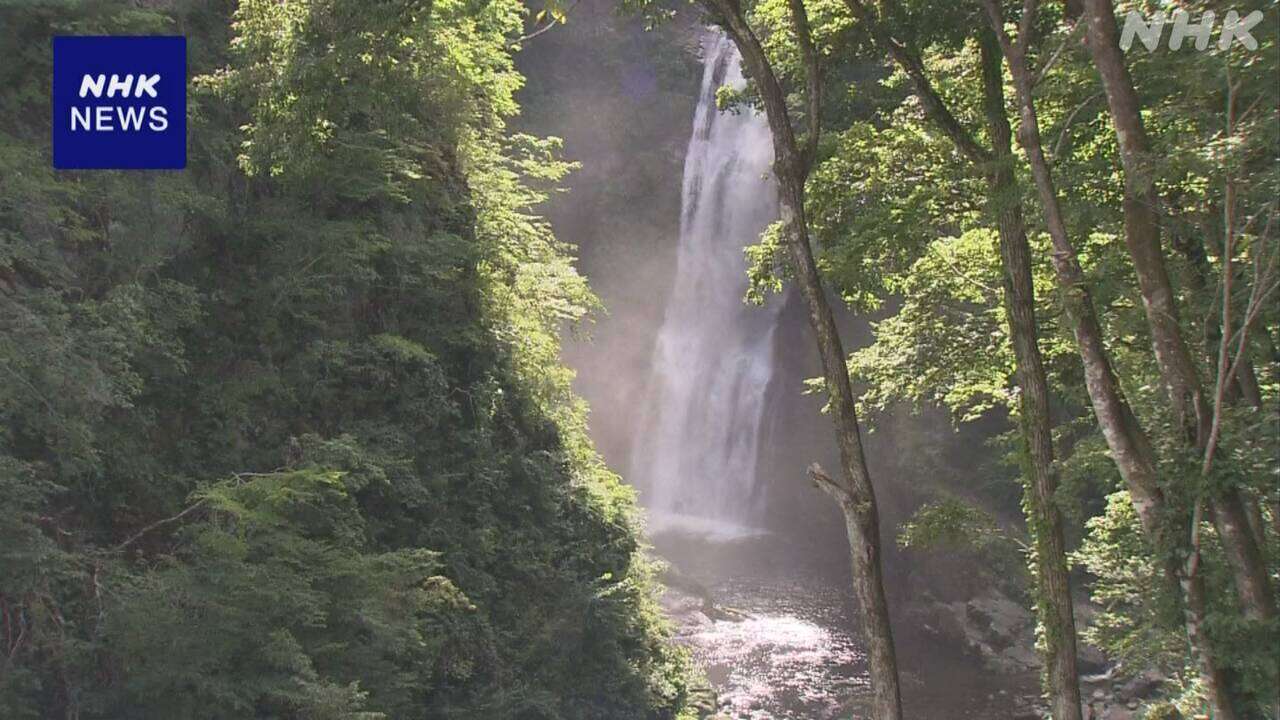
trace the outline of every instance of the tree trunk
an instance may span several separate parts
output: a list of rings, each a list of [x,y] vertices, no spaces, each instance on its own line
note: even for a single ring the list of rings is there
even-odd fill
[[[1205,585],[1199,573],[1200,556],[1199,537],[1200,513],[1198,505],[1193,515],[1192,541],[1189,555],[1181,579],[1185,599],[1184,608],[1185,624],[1189,643],[1196,651],[1200,658],[1201,681],[1213,720],[1236,720],[1237,716],[1233,703],[1227,693],[1227,679],[1213,653],[1212,646],[1205,634],[1203,620],[1207,612],[1207,603]]]
[[[884,593],[877,506],[865,461],[845,356],[831,310],[824,294],[810,248],[803,217],[796,212],[803,209],[784,198],[782,218],[788,229],[788,244],[796,276],[818,344],[835,424],[845,484],[838,500],[845,517],[850,545],[854,592],[860,606],[872,681],[874,717],[878,720],[901,720],[901,705],[896,656],[887,601]]]
[[[1117,137],[1124,174],[1124,235],[1138,281],[1161,375],[1178,422],[1190,447],[1203,451],[1213,421],[1194,363],[1178,322],[1178,311],[1161,248],[1160,229],[1150,169],[1150,148],[1141,116],[1139,100],[1118,42],[1119,33],[1111,0],[1084,0],[1089,33],[1089,47],[1104,88]],[[1225,487],[1213,500],[1212,515],[1232,571],[1240,604],[1249,618],[1272,619],[1276,612],[1266,568],[1261,561],[1262,554],[1251,533],[1238,531],[1243,525],[1243,501],[1237,488]]]
[[[980,32],[983,75],[984,109],[993,146],[990,151],[980,145],[933,88],[917,55],[893,38],[862,0],[846,0],[846,5],[888,55],[907,74],[927,116],[985,176],[990,208],[997,221],[1003,266],[1005,307],[1015,357],[1017,382],[1021,390],[1019,413],[1020,428],[1027,460],[1026,475],[1027,520],[1035,542],[1036,613],[1045,631],[1045,676],[1055,720],[1080,720],[1082,711],[1079,692],[1074,617],[1061,515],[1055,503],[1058,478],[1053,449],[1047,383],[1037,341],[1031,262],[1022,209],[1012,165],[1010,128],[1005,110],[999,51],[991,34]]]
[[[1187,287],[1196,295],[1206,297],[1215,290],[1211,278],[1213,271],[1205,247],[1207,242],[1206,237],[1216,235],[1213,224],[1205,224],[1194,233],[1183,237],[1171,235],[1171,244],[1184,258],[1190,271],[1187,276]],[[1229,384],[1228,397],[1240,399],[1261,410],[1261,400],[1251,361],[1243,360],[1235,376],[1227,379]],[[1212,365],[1216,363],[1221,343],[1221,332],[1220,315],[1211,313],[1206,316],[1203,334],[1203,349],[1200,356]],[[1214,237],[1214,244],[1221,248],[1221,237]],[[1252,379],[1252,395],[1246,385]]]
[[[1265,561],[1250,521],[1245,498],[1239,492],[1223,493],[1211,506],[1212,518],[1229,564],[1232,568],[1245,616],[1251,620],[1268,621],[1272,618],[1268,611],[1272,606],[1270,584],[1267,580]]]
[[[815,480],[836,497],[845,517],[850,544],[853,590],[861,610],[862,634],[866,643],[872,691],[872,717],[876,720],[902,720],[898,671],[888,606],[884,592],[877,505],[864,454],[844,349],[814,261],[805,215],[804,186],[810,159],[799,149],[787,110],[785,95],[757,37],[746,22],[736,0],[702,0],[723,23],[741,53],[749,75],[755,80],[770,127],[775,155],[774,166],[780,190],[781,219],[797,285],[804,300],[820,354],[841,460],[841,481],[826,480],[818,473],[812,473]],[[804,11],[798,0],[792,0],[793,16]]]
[[[1220,720],[1235,720],[1236,715],[1222,683],[1224,677],[1206,636],[1202,631],[1204,616],[1204,586],[1199,573],[1180,569],[1172,553],[1173,544],[1165,529],[1165,498],[1159,486],[1154,450],[1123,396],[1103,343],[1101,331],[1074,247],[1070,241],[1050,167],[1044,153],[1032,93],[1033,80],[1024,55],[1031,19],[1025,15],[1017,46],[1007,37],[997,0],[986,0],[985,4],[1014,81],[1020,117],[1018,137],[1028,159],[1043,208],[1047,227],[1053,247],[1052,260],[1063,294],[1064,307],[1072,326],[1085,370],[1086,387],[1105,438],[1129,491],[1137,514],[1159,558],[1166,579],[1179,582],[1187,599],[1184,610],[1188,637],[1199,661],[1202,680],[1214,706],[1214,717]],[[1193,552],[1192,569],[1199,563]],[[1034,12],[1034,1],[1027,8]]]
[[[1265,407],[1255,369],[1252,362],[1247,358],[1241,362],[1235,378],[1239,386],[1242,398],[1248,405],[1261,412]]]
[[[1124,176],[1123,214],[1125,242],[1132,259],[1150,328],[1157,361],[1178,422],[1191,440],[1204,439],[1207,435],[1209,416],[1193,361],[1178,324],[1178,310],[1161,249],[1160,231],[1150,170],[1151,160],[1137,96],[1118,44],[1118,33],[1110,0],[1084,0],[1089,32],[1089,47],[1102,80],[1119,144]]]
[[[992,163],[987,179],[989,199],[997,218],[1003,266],[1005,305],[1015,357],[1016,372],[1020,393],[1019,420],[1028,460],[1026,489],[1028,525],[1035,547],[1036,608],[1044,633],[1045,682],[1048,686],[1053,720],[1081,720],[1082,712],[1077,669],[1076,634],[1062,519],[1056,503],[1058,476],[1052,441],[1048,386],[1038,343],[1030,249],[1014,176],[1011,153],[1011,132],[1004,105],[1003,80],[999,50],[991,33],[980,33],[985,115],[993,144]]]
[[[1175,236],[1172,244],[1185,258],[1191,271],[1188,276],[1188,285],[1194,293],[1203,296],[1212,291],[1211,271],[1202,234],[1180,239]],[[1252,362],[1246,357],[1240,361],[1234,377],[1225,379],[1235,391],[1236,399],[1261,412],[1265,408]],[[1265,567],[1266,531],[1257,499],[1246,493],[1235,495],[1241,505],[1252,536],[1252,543],[1261,554],[1255,561]],[[1219,315],[1211,313],[1205,320],[1204,337],[1205,355],[1221,374],[1229,369],[1221,367],[1219,355],[1222,341],[1222,328]],[[1248,543],[1229,543],[1234,552],[1247,551]],[[1250,561],[1239,557],[1234,563],[1247,568]],[[1247,592],[1256,593],[1258,589],[1256,584],[1246,585]],[[1249,606],[1257,607],[1257,602],[1243,603],[1247,612]],[[1212,228],[1202,228],[1202,233],[1211,234]],[[1219,247],[1225,246],[1219,236],[1217,243]],[[1232,500],[1229,496],[1223,499],[1229,504]],[[1229,526],[1232,515],[1229,514],[1226,520]],[[1244,575],[1246,582],[1250,574],[1246,571]]]
[[[1262,511],[1262,504],[1266,499],[1265,494],[1260,497],[1250,496],[1246,497],[1245,511],[1250,531],[1254,536],[1254,540],[1263,553],[1263,561],[1265,564],[1267,557],[1266,549],[1267,545],[1267,527]]]

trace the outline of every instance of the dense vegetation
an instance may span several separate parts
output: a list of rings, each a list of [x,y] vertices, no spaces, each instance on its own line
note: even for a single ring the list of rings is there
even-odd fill
[[[821,279],[857,310],[878,313],[874,343],[850,353],[848,373],[863,385],[859,409],[870,416],[901,405],[947,407],[958,424],[1009,417],[1008,445],[1024,487],[1025,541],[1052,713],[1059,720],[1081,717],[1075,649],[1078,634],[1104,649],[1122,673],[1165,672],[1168,704],[1147,710],[1226,718],[1275,716],[1277,692],[1277,425],[1280,361],[1276,293],[1280,270],[1276,220],[1280,52],[1271,3],[1177,2],[1184,21],[1216,12],[1212,43],[1170,49],[1171,21],[1158,48],[1120,51],[1118,11],[1109,0],[1057,3],[891,1],[703,0],[702,6],[737,42],[754,79],[748,93],[724,101],[753,103],[769,115],[783,188],[784,221],[750,250],[756,292],[811,281],[792,256],[815,244]],[[904,544],[956,543],[967,536],[980,548],[1008,540],[968,498],[943,492],[905,529]],[[1216,40],[1228,10],[1241,16],[1264,11],[1255,48]],[[841,415],[840,374],[829,368],[817,383]],[[1091,624],[1073,617],[1074,598],[1087,592],[1101,610]],[[1169,4],[1140,2],[1121,5],[1150,18]],[[896,672],[886,664],[879,682],[892,686]],[[899,717],[888,701],[879,717]]]
[[[567,251],[531,210],[568,170],[555,143],[507,131],[521,79],[510,58],[525,12],[516,2],[207,1],[187,3],[64,2],[5,5],[0,22],[0,420],[0,716],[7,718],[629,718],[676,717],[685,701],[685,661],[665,640],[635,527],[631,495],[599,461],[584,431],[584,412],[558,359],[558,332],[595,306]],[[189,169],[181,173],[53,172],[47,147],[52,34],[186,34],[192,71]]]

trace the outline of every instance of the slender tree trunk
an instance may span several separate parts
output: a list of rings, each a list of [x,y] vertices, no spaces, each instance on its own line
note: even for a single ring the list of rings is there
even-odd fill
[[[1015,355],[1017,381],[1021,390],[1019,413],[1020,428],[1028,462],[1026,473],[1027,520],[1035,541],[1036,613],[1045,630],[1044,676],[1055,720],[1080,720],[1082,711],[1079,691],[1074,618],[1061,514],[1055,503],[1058,476],[1053,451],[1048,387],[1038,346],[1030,252],[1011,156],[1011,133],[1005,109],[999,51],[990,32],[980,32],[983,73],[984,109],[993,146],[990,152],[978,143],[933,88],[917,55],[892,37],[862,0],[846,0],[846,5],[886,53],[907,74],[928,118],[950,138],[959,151],[985,174],[989,204],[997,222],[1004,275],[1005,308]]]
[[[873,688],[873,717],[877,720],[898,720],[902,717],[897,663],[888,606],[883,587],[877,504],[865,459],[845,355],[830,306],[827,301],[813,256],[804,215],[803,182],[792,172],[780,172],[779,179],[782,188],[781,219],[786,228],[787,244],[796,278],[819,349],[839,446],[844,483],[834,493],[845,517],[850,545],[855,597],[860,605]],[[777,136],[775,132],[775,151],[780,157],[776,164],[785,167],[787,153],[778,153]]]
[[[1242,361],[1236,375],[1235,379],[1239,386],[1242,399],[1253,408],[1260,411],[1265,408],[1257,375],[1253,363],[1247,359]]]
[[[1195,651],[1216,720],[1236,720],[1237,716],[1225,691],[1225,679],[1212,648],[1202,630],[1205,609],[1203,580],[1198,572],[1199,556],[1193,548],[1186,568],[1179,568],[1171,552],[1173,546],[1165,529],[1165,500],[1159,485],[1154,453],[1149,441],[1123,397],[1102,340],[1102,335],[1075,251],[1071,243],[1048,161],[1044,153],[1032,93],[1033,80],[1025,59],[1026,46],[1036,3],[1028,0],[1016,45],[1006,36],[998,0],[984,0],[987,11],[1013,77],[1020,117],[1018,139],[1026,153],[1043,207],[1047,227],[1054,249],[1052,259],[1063,293],[1064,304],[1075,335],[1085,369],[1086,386],[1105,437],[1128,488],[1137,513],[1160,558],[1166,578],[1177,579],[1185,594],[1184,613],[1188,637]],[[1193,522],[1192,534],[1198,533],[1198,525]]]
[[[1200,555],[1199,529],[1200,525],[1200,507],[1198,503],[1193,516],[1191,551],[1181,577],[1185,603],[1184,611],[1186,628],[1189,643],[1199,656],[1201,665],[1201,682],[1214,720],[1237,720],[1234,705],[1227,693],[1227,680],[1213,652],[1211,644],[1205,634],[1203,619],[1207,613],[1207,597],[1204,583],[1199,573]]]
[[[1023,144],[1029,155],[1038,154],[1040,159],[1031,161],[1040,195],[1051,193],[1054,202],[1045,201],[1046,217],[1057,216],[1048,222],[1054,249],[1052,260],[1063,294],[1064,303],[1085,369],[1086,386],[1100,426],[1127,487],[1143,528],[1160,560],[1166,579],[1175,587],[1181,587],[1184,597],[1184,622],[1189,640],[1199,660],[1202,681],[1214,709],[1214,720],[1233,720],[1237,717],[1225,693],[1225,675],[1204,632],[1205,592],[1203,579],[1198,573],[1189,575],[1179,567],[1172,554],[1176,545],[1164,518],[1166,502],[1159,485],[1157,468],[1150,442],[1124,398],[1106,352],[1101,329],[1074,248],[1070,245],[1056,201],[1056,194],[1042,150],[1037,141]],[[1023,123],[1027,122],[1027,111],[1023,110]]]
[[[1052,440],[1048,385],[1038,344],[1031,254],[1012,164],[1011,133],[1005,109],[1000,54],[993,35],[983,31],[980,38],[985,112],[993,145],[992,166],[988,174],[988,195],[997,217],[1004,276],[1005,306],[1014,352],[1020,395],[1019,420],[1029,461],[1026,495],[1028,523],[1035,547],[1036,609],[1043,628],[1045,673],[1053,720],[1081,720],[1082,712],[1077,669],[1076,634],[1062,519],[1056,500],[1058,477]]]
[[[1269,613],[1273,603],[1263,555],[1249,519],[1246,500],[1239,492],[1223,493],[1211,506],[1212,518],[1229,564],[1232,567],[1237,589],[1246,618],[1265,622],[1273,616]]]
[[[1089,47],[1102,80],[1117,137],[1124,174],[1124,221],[1125,241],[1135,269],[1161,375],[1177,419],[1190,446],[1203,452],[1213,420],[1192,357],[1179,326],[1177,305],[1164,260],[1150,168],[1150,151],[1137,94],[1118,42],[1119,33],[1111,0],[1085,0],[1085,14],[1089,30]],[[1268,620],[1277,615],[1263,556],[1252,533],[1248,532],[1243,509],[1245,503],[1236,487],[1226,487],[1214,497],[1211,513],[1231,569],[1241,605],[1247,617]]]
[[[1205,246],[1209,242],[1206,238],[1215,235],[1212,223],[1198,228],[1198,233],[1188,237],[1171,236],[1171,244],[1184,258],[1190,271],[1187,276],[1187,284],[1193,294],[1206,298],[1215,291],[1212,281],[1213,270],[1209,262]],[[1261,410],[1260,396],[1256,403],[1244,385],[1253,379],[1253,390],[1257,391],[1256,378],[1253,374],[1252,364],[1246,360],[1242,362],[1235,376],[1229,379],[1228,397],[1238,397]],[[1216,315],[1211,313],[1206,317],[1203,335],[1202,358],[1211,364],[1216,363],[1221,343],[1221,325]],[[1221,248],[1221,237],[1216,237],[1212,241]]]
[[[1150,328],[1156,357],[1178,421],[1191,440],[1203,442],[1208,430],[1209,415],[1191,354],[1182,337],[1176,301],[1163,257],[1147,139],[1141,118],[1139,101],[1118,43],[1118,32],[1110,0],[1085,0],[1085,13],[1089,31],[1089,47],[1102,80],[1119,144],[1124,176],[1123,214],[1125,242],[1132,259]]]
[[[1254,539],[1263,553],[1263,561],[1266,562],[1267,530],[1262,511],[1262,504],[1266,499],[1265,494],[1261,497],[1248,496],[1245,511],[1250,531],[1254,535]]]
[[[1266,531],[1257,499],[1246,493],[1232,493],[1222,499],[1229,515],[1220,520],[1215,517],[1215,526],[1221,531],[1233,532],[1236,528],[1237,516],[1231,512],[1231,504],[1238,503],[1252,535],[1252,542],[1228,542],[1229,552],[1248,552],[1251,544],[1261,554],[1255,559],[1236,558],[1232,564],[1247,569],[1253,562],[1265,568]],[[1179,241],[1175,238],[1173,244],[1184,256],[1191,270],[1188,283],[1193,292],[1203,296],[1213,291],[1211,279],[1212,272],[1201,236],[1196,236]],[[1241,401],[1259,411],[1265,410],[1253,364],[1246,358],[1241,360],[1234,377],[1224,379],[1230,386],[1237,401]],[[1219,356],[1222,345],[1222,326],[1217,315],[1210,314],[1206,321],[1204,332],[1205,354],[1215,366],[1218,373],[1226,373],[1230,369],[1222,367],[1222,360]],[[1250,577],[1258,577],[1246,571],[1237,575],[1244,581],[1242,593],[1255,594],[1260,591],[1270,591],[1248,581]],[[1260,605],[1253,600],[1242,603],[1246,611]],[[1226,247],[1219,236],[1216,243],[1221,247]],[[1203,228],[1204,234],[1212,234],[1212,229]],[[1249,617],[1258,618],[1255,611]]]
[[[845,518],[850,544],[854,594],[860,606],[872,688],[872,717],[876,720],[902,720],[897,661],[883,579],[877,505],[863,449],[844,349],[813,257],[805,214],[804,185],[812,157],[799,148],[787,110],[785,95],[757,37],[747,23],[736,0],[703,0],[705,5],[721,20],[740,51],[749,74],[755,80],[770,126],[775,155],[774,168],[780,188],[781,220],[795,275],[818,346],[840,453],[842,469],[840,480],[833,480],[814,467],[811,472],[813,479],[837,499]],[[791,8],[797,31],[808,29],[801,0],[792,0]],[[811,107],[810,143],[816,139],[817,115]],[[809,66],[809,73],[817,73],[817,67]]]

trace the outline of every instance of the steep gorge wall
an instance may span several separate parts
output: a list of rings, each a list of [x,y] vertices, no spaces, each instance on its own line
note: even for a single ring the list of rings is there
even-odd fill
[[[606,0],[582,0],[569,15],[567,24],[530,40],[516,60],[529,81],[520,96],[525,109],[518,123],[525,132],[564,138],[564,156],[583,165],[567,179],[568,192],[552,198],[544,209],[559,239],[576,246],[580,268],[604,303],[607,312],[586,329],[590,336],[566,343],[566,361],[579,372],[575,387],[592,403],[591,433],[611,467],[625,469],[649,370],[654,338],[671,288],[679,228],[681,173],[699,84],[698,16],[692,12],[683,13],[654,32],[647,32],[641,19],[617,13],[617,3]]]

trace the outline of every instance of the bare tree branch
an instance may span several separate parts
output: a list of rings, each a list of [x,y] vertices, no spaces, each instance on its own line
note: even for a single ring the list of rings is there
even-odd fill
[[[548,21],[546,25],[518,38],[511,43],[509,47],[513,49],[528,41],[538,37],[546,33],[558,25],[563,23],[552,16]],[[566,9],[564,13],[566,17],[576,8],[581,0],[575,0],[575,2]]]
[[[1069,27],[1067,32],[1062,41],[1057,48],[1044,63],[1039,72],[1032,82],[1032,86],[1036,87],[1042,82],[1068,46],[1072,42],[1077,32],[1086,25],[1082,22],[1076,22]]]
[[[846,5],[857,20],[862,23],[875,42],[888,53],[909,78],[927,116],[949,137],[960,151],[973,163],[983,165],[990,161],[991,153],[980,145],[969,130],[964,127],[937,92],[925,73],[923,64],[916,53],[893,37],[863,0],[845,0]]]
[[[814,485],[827,493],[840,504],[852,500],[851,494],[848,489],[826,473],[818,463],[814,462],[808,467],[808,474]]]
[[[1104,94],[1100,91],[1092,94],[1079,104],[1069,113],[1064,122],[1058,138],[1054,146],[1053,155],[1055,163],[1060,159],[1063,146],[1068,133],[1077,115],[1090,103]]]
[[[156,521],[146,526],[113,548],[113,551],[118,552],[122,550],[139,539],[144,535],[156,529],[178,521],[204,506],[205,500],[202,499],[173,516]]]

